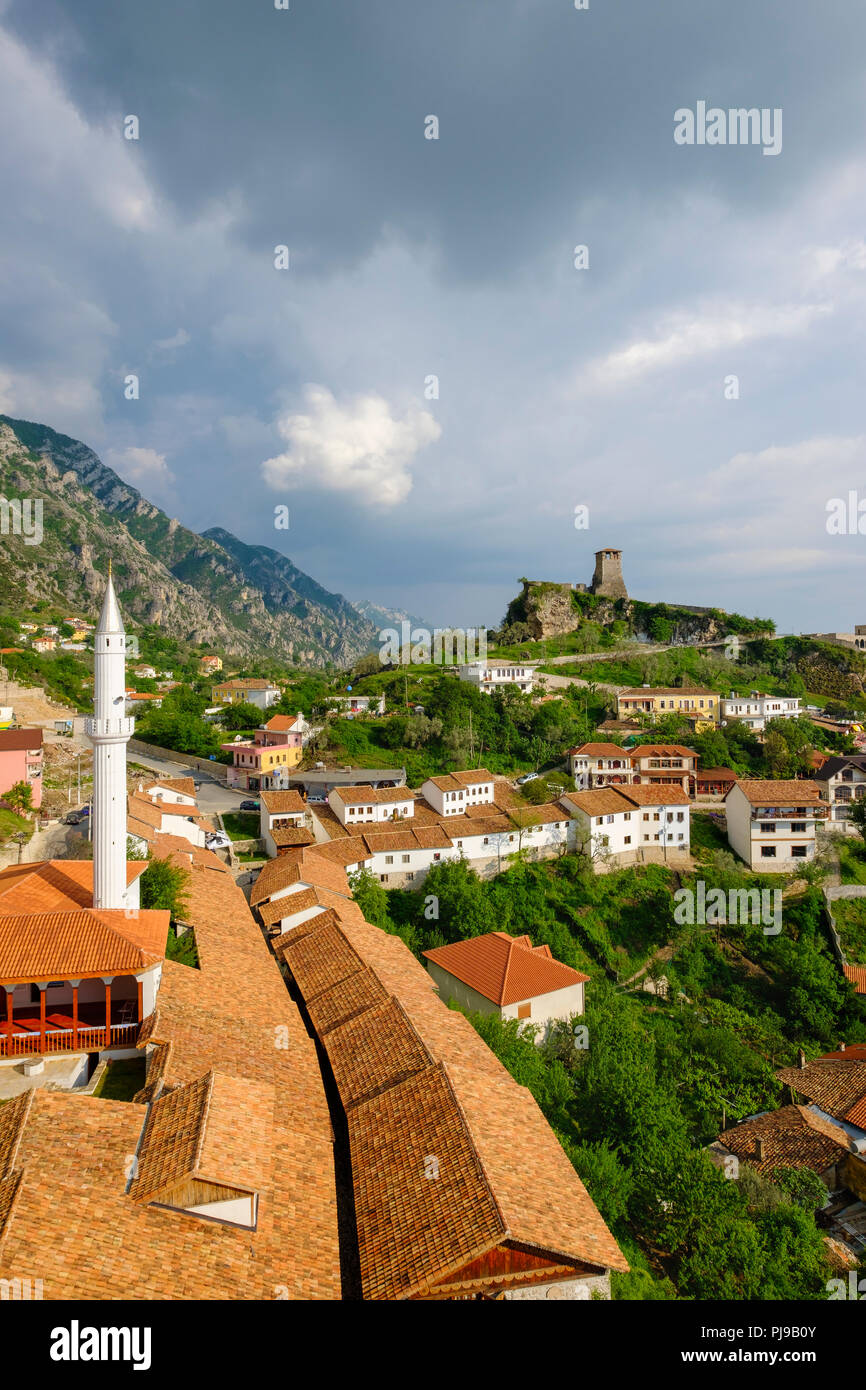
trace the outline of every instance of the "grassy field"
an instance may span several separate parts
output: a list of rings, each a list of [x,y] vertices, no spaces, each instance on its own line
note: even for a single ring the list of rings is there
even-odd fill
[[[239,841],[259,838],[260,830],[260,819],[258,813],[246,812],[228,812],[222,814],[222,820],[226,833],[232,841]]]
[[[146,1077],[145,1058],[110,1061],[93,1093],[96,1096],[110,1100],[131,1101],[137,1092],[144,1086]]]
[[[841,879],[843,886],[849,884],[866,886],[866,845],[860,840],[846,839],[839,842],[839,860]]]
[[[843,950],[850,963],[866,965],[866,899],[840,899],[833,904],[833,913]]]
[[[19,832],[23,832],[28,842],[33,833],[33,823],[10,810],[5,808],[0,808],[0,843],[5,844],[10,842],[13,835]]]

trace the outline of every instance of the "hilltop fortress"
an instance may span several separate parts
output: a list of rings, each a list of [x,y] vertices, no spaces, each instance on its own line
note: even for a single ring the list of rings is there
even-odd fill
[[[622,570],[622,550],[608,546],[595,552],[595,566],[590,584],[575,582],[558,583],[522,578],[522,593],[510,603],[505,624],[526,623],[532,638],[538,640],[573,632],[587,620],[605,626],[620,619],[641,632],[655,610],[666,610],[666,606],[641,604],[629,596]],[[722,634],[717,621],[724,616],[718,610],[677,603],[676,611],[680,618],[679,625],[697,640],[709,641]]]

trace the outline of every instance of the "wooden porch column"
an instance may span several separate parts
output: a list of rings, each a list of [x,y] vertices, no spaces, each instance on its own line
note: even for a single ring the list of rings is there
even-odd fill
[[[45,1052],[46,1040],[46,1002],[47,984],[39,984],[37,987],[40,993],[40,1046],[43,1053]]]
[[[111,1043],[111,986],[113,977],[104,979],[105,989],[105,1015],[106,1047],[109,1047]]]
[[[6,1010],[7,1022],[9,1026],[9,1036],[11,1037],[12,1033],[13,1011],[14,985],[5,985],[6,995]]]
[[[143,1017],[143,982],[141,977],[137,977],[137,1022],[140,1023]]]
[[[73,1036],[72,1040],[73,1048],[77,1050],[78,1044],[78,992],[80,984],[80,980],[72,980],[70,983],[72,987],[73,995],[72,1009],[73,1023]]]

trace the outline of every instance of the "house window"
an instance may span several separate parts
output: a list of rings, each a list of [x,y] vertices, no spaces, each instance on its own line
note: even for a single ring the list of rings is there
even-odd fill
[[[531,1002],[519,1004],[517,1016],[520,1019],[531,1018]]]
[[[643,836],[643,840],[644,842],[648,842],[650,838],[649,834],[644,834]]]
[[[643,820],[647,822],[650,818],[650,817],[649,813],[643,813]],[[647,838],[649,837],[644,837]]]
[[[796,833],[805,834],[807,829],[806,822],[791,822],[791,829],[792,833]]]
[[[385,855],[385,864],[393,864],[393,855]]]
[[[682,833],[677,836],[678,841],[680,841],[680,842],[684,840],[684,836]]]
[[[677,812],[677,822],[681,824],[684,820],[684,812]]]
[[[414,872],[407,872],[406,877],[407,881],[413,881],[415,876]]]
[[[771,822],[762,822],[760,825],[760,829],[763,834],[775,833],[776,827],[775,823]]]
[[[624,820],[626,821],[630,821],[631,817],[631,813],[626,812],[628,813],[624,813]]]
[[[624,844],[628,845],[629,844],[631,843],[631,836],[625,836],[624,839]]]
[[[776,849],[775,845],[772,846],[764,845],[761,848],[761,858],[772,858],[776,857]]]
[[[804,845],[791,846],[791,857],[796,858],[807,858],[807,846]]]

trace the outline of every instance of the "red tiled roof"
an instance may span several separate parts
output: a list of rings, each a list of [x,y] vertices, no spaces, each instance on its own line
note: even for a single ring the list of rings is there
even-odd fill
[[[93,860],[49,860],[10,866],[0,872],[0,913],[7,914],[43,913],[91,907],[93,902]],[[147,861],[126,861],[127,885],[133,883],[147,868]]]
[[[496,1004],[502,1006],[547,994],[588,980],[590,976],[584,975],[554,959],[548,946],[533,947],[529,936],[513,937],[504,932],[498,931],[425,951],[425,957]]]
[[[43,742],[43,732],[41,728],[17,728],[13,729],[0,730],[0,752],[9,751],[27,751],[35,749],[41,749]]]
[[[7,983],[55,979],[88,978],[115,973],[132,973],[157,964],[164,956],[170,915],[167,911],[145,910],[140,911],[79,909],[39,914],[0,915],[0,981]]]

